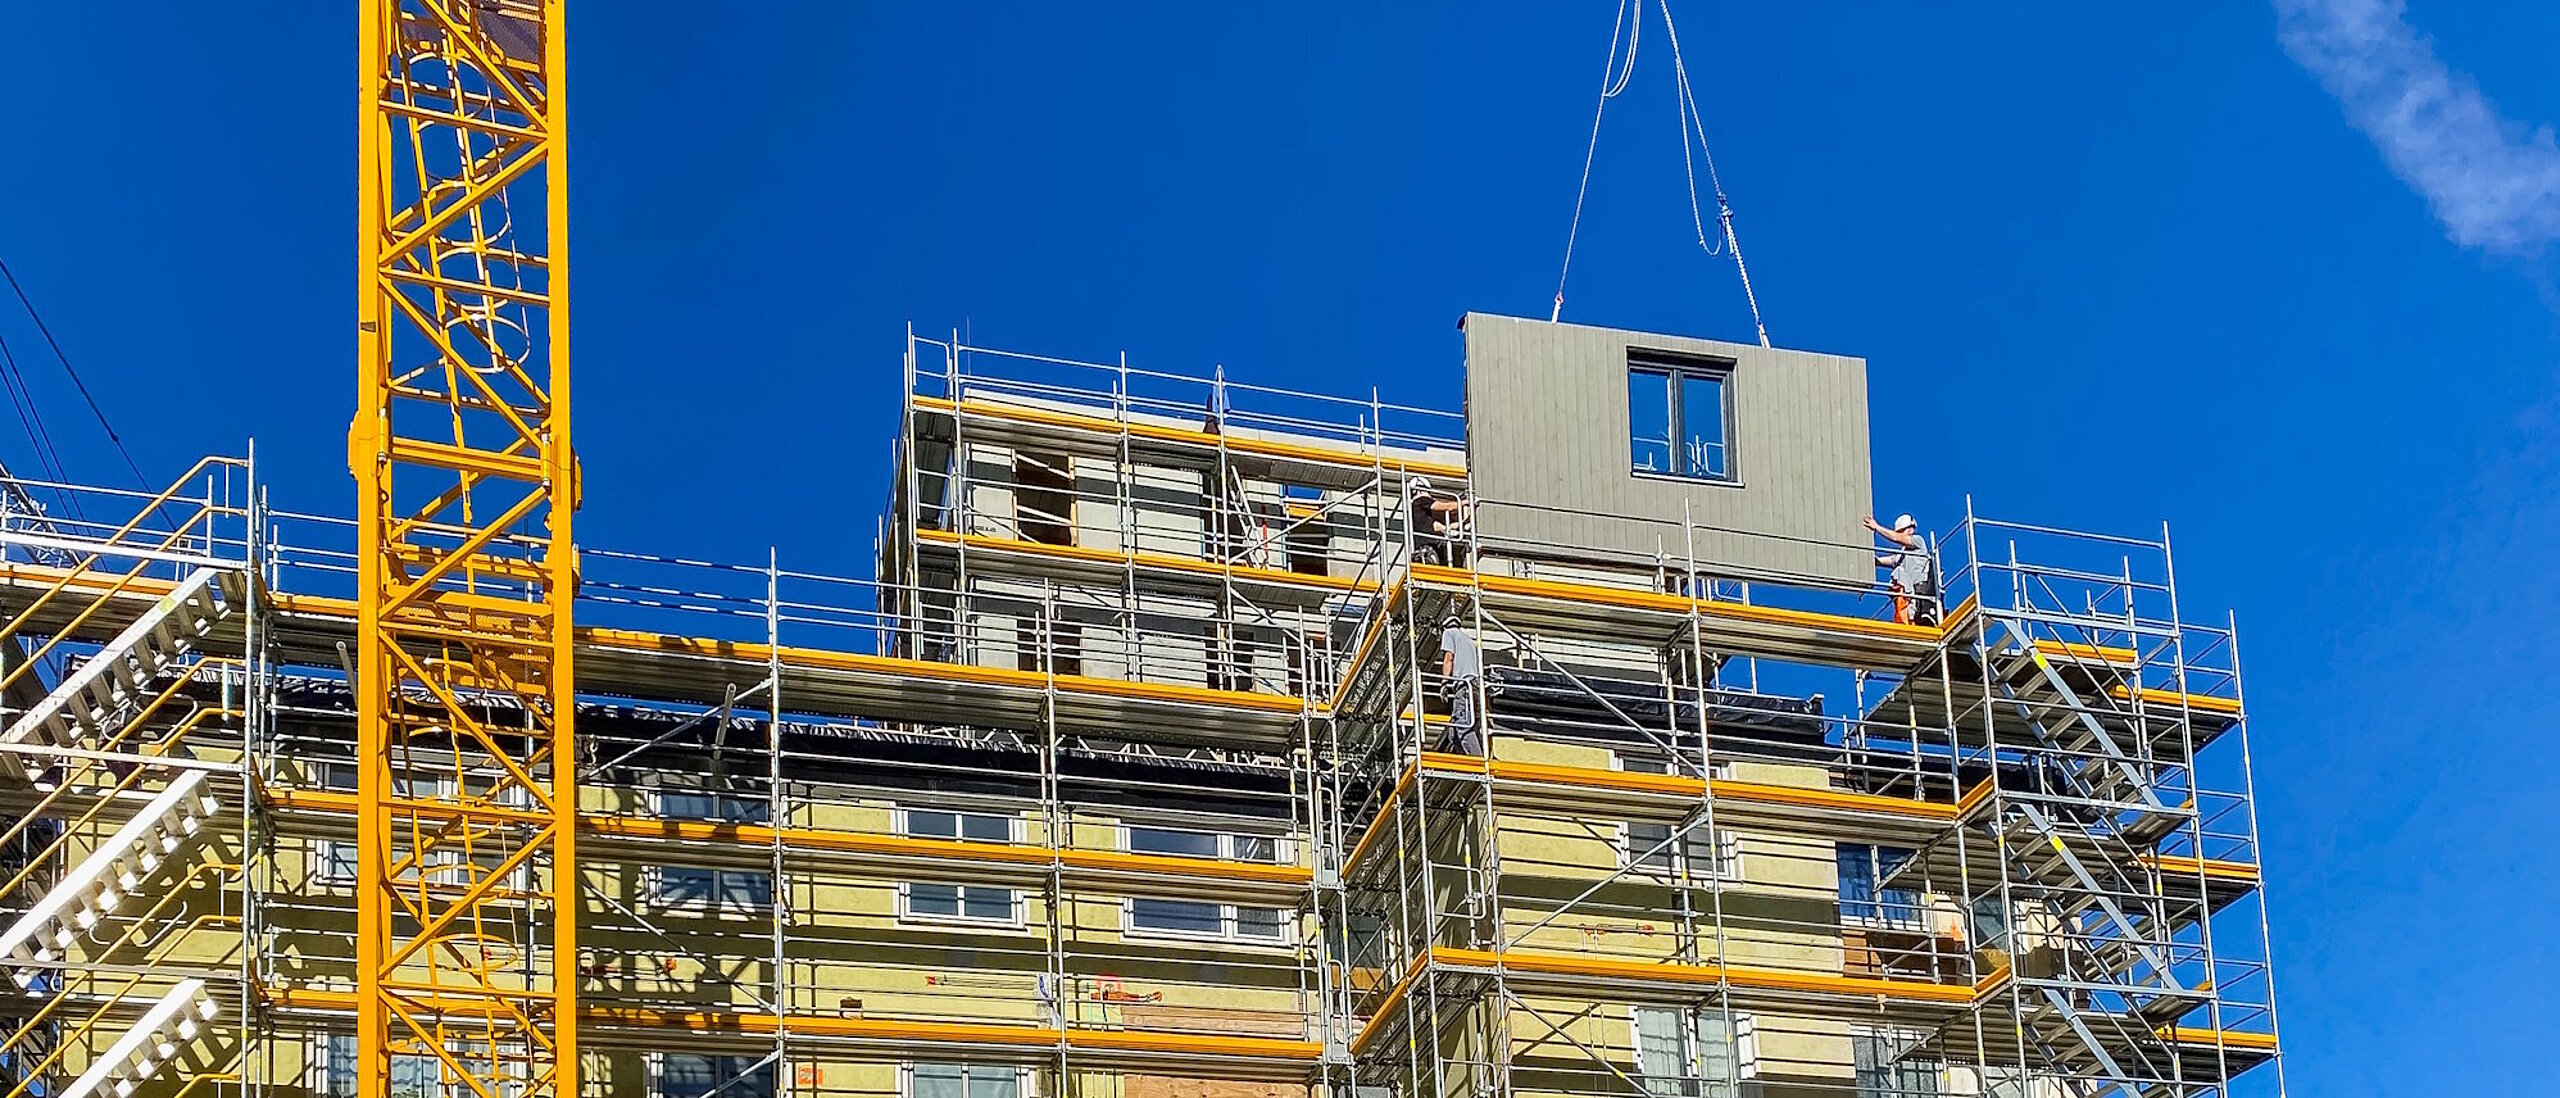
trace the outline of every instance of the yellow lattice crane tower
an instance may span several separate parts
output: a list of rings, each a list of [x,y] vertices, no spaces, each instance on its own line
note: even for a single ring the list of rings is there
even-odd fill
[[[577,492],[570,436],[560,0],[367,0],[362,9],[360,402],[349,443],[360,495],[358,968],[358,1048],[365,1095],[388,1095],[395,1059],[436,1069],[447,1093],[513,1098],[577,1095],[576,809],[571,611],[577,572],[570,525]]]

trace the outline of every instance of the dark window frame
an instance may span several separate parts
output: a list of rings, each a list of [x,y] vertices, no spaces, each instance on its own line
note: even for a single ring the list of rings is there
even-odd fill
[[[658,1063],[654,1091],[656,1098],[772,1098],[779,1090],[779,1071],[776,1064],[751,1055],[727,1055],[662,1052]],[[696,1081],[709,1081],[710,1090],[692,1089]]]
[[[650,899],[658,908],[734,917],[748,916],[770,908],[775,899],[774,880],[769,871],[727,869],[676,864],[655,866],[648,883]],[[663,786],[652,789],[655,811],[661,819],[702,821],[724,824],[767,824],[770,819],[770,802],[764,798],[691,787]]]
[[[1025,897],[1020,890],[998,886],[909,880],[899,882],[897,917],[900,921],[1016,930],[1025,926]],[[921,804],[899,804],[893,809],[898,833],[904,837],[1008,844],[1022,842],[1024,820],[1019,814]],[[916,900],[919,888],[932,890],[933,897],[948,897],[952,911],[919,910]],[[972,901],[987,902],[1001,900],[1003,915],[971,914]],[[949,818],[950,830],[923,826],[918,817]],[[971,833],[988,829],[988,825],[1003,832],[1001,837]]]
[[[1735,386],[1736,365],[1733,361],[1643,350],[1631,350],[1628,355],[1629,423],[1629,469],[1633,475],[1663,477],[1712,484],[1741,484],[1736,439]],[[1714,443],[1721,452],[1723,469],[1719,472],[1696,471],[1687,466],[1684,382],[1691,379],[1712,380],[1717,387],[1720,424]],[[1632,394],[1637,377],[1662,380],[1666,410],[1667,469],[1646,469],[1636,461],[1637,430]]]

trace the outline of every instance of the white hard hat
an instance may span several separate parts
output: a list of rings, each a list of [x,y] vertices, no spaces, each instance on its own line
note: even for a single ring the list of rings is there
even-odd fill
[[[1897,530],[1916,530],[1918,526],[1913,516],[1907,512],[1898,516],[1893,527]]]
[[[1409,487],[1413,492],[1424,493],[1432,490],[1432,486],[1427,477],[1416,476],[1409,480]]]

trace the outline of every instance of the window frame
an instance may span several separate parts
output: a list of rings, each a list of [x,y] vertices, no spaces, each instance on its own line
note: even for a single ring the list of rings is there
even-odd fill
[[[1929,904],[1927,894],[1919,888],[1885,887],[1884,851],[1898,851],[1908,859],[1917,859],[1918,851],[1872,843],[1837,842],[1835,846],[1835,870],[1843,852],[1861,848],[1867,851],[1868,880],[1872,887],[1873,898],[1854,902],[1875,909],[1873,914],[1853,914],[1850,909],[1852,901],[1845,895],[1835,895],[1841,926],[1909,933],[1925,932],[1929,924]],[[1908,901],[1887,899],[1888,892],[1908,895]]]
[[[1659,883],[1662,887],[1677,887],[1681,864],[1691,861],[1694,838],[1688,843],[1674,844],[1659,853],[1669,858],[1669,864],[1656,868],[1638,864],[1638,852],[1631,822],[1622,821],[1615,825],[1615,844],[1619,868],[1626,874]],[[1711,887],[1718,884],[1735,884],[1743,881],[1743,856],[1737,835],[1727,828],[1701,828],[1708,832],[1707,839],[1714,847],[1714,864],[1704,873],[1691,872],[1692,887]],[[1679,824],[1664,825],[1677,832]]]
[[[1949,1093],[1950,1085],[1947,1061],[1904,1057],[1885,1059],[1880,1054],[1895,1047],[1916,1047],[1926,1039],[1910,1031],[1867,1023],[1854,1023],[1850,1026],[1852,1089],[1858,1098],[1941,1098]],[[1861,1044],[1876,1050],[1874,1067],[1862,1070],[1856,1063]],[[1925,1090],[1904,1085],[1912,1075],[1924,1075],[1929,1080]],[[1871,1079],[1869,1074],[1881,1075],[1882,1079]]]
[[[772,910],[779,900],[780,883],[769,870],[739,870],[683,864],[651,864],[643,867],[641,886],[650,910],[741,920]],[[764,800],[743,798],[724,792],[678,787],[651,786],[646,788],[648,808],[653,818],[770,825],[770,807]],[[715,803],[727,801],[753,804],[764,811],[764,819],[734,820],[718,816],[670,815],[666,806],[669,795],[711,798]],[[670,899],[665,893],[668,869],[711,873],[708,896]],[[762,905],[731,899],[723,881],[730,876],[763,878],[766,901]]]
[[[1728,828],[1710,828],[1708,838],[1714,845],[1716,863],[1707,874],[1694,875],[1697,885],[1742,884],[1746,867],[1738,835]],[[1626,873],[1661,882],[1666,887],[1673,887],[1680,864],[1689,854],[1684,844],[1664,851],[1675,859],[1661,872],[1637,866],[1632,822],[1616,822],[1614,844],[1619,868]],[[1627,773],[1673,774],[1670,762],[1657,753],[1611,751],[1612,769]],[[1712,780],[1730,780],[1735,776],[1731,759],[1712,759],[1707,770]],[[1677,824],[1666,825],[1676,830]]]
[[[1213,932],[1139,925],[1136,912],[1139,897],[1130,896],[1121,898],[1121,929],[1124,937],[1155,938],[1281,949],[1294,946],[1295,912],[1290,908],[1203,900],[1168,900],[1163,902],[1198,904],[1218,908],[1220,930]],[[1124,853],[1162,854],[1154,851],[1136,851],[1131,840],[1134,829],[1216,837],[1218,852],[1214,860],[1253,864],[1290,865],[1295,857],[1294,841],[1288,837],[1172,825],[1122,821],[1117,826],[1117,846]],[[1242,910],[1267,911],[1277,913],[1277,933],[1269,936],[1242,933],[1237,915]],[[1264,839],[1272,844],[1272,859],[1267,862],[1248,860],[1234,854],[1238,839]],[[1196,858],[1200,855],[1173,855]]]
[[[1026,926],[1026,898],[1022,889],[980,884],[952,883],[958,891],[958,912],[950,914],[913,911],[911,889],[916,883],[939,884],[947,882],[923,882],[903,880],[897,882],[896,919],[902,923],[1020,930]],[[960,818],[975,817],[1005,821],[1009,845],[1024,842],[1025,822],[1021,813],[1004,813],[925,805],[893,804],[892,808],[894,832],[900,837],[913,838],[910,822],[911,809],[954,816],[954,841],[977,842],[987,841],[959,838],[966,830]],[[966,914],[968,889],[997,889],[1008,895],[1007,917],[993,918]]]
[[[303,1082],[307,1093],[315,1098],[337,1098],[332,1088],[332,1076],[343,1069],[359,1095],[362,1091],[363,1081],[356,1035],[345,1030],[323,1030],[310,1036]],[[413,1095],[432,1095],[442,1089],[442,1065],[436,1056],[422,1053],[395,1053],[392,1058],[392,1094],[397,1098]],[[489,1065],[486,1041],[447,1041],[447,1047],[468,1062],[477,1052],[481,1066]],[[525,1080],[512,1076],[501,1083],[502,1088],[522,1089]],[[421,1068],[434,1076],[433,1082],[420,1080],[415,1075]],[[654,1056],[650,1067],[652,1088],[655,1084]]]
[[[914,1071],[919,1066],[955,1066],[962,1069],[962,1098],[967,1098],[969,1073],[973,1071],[1010,1072],[1014,1078],[1014,1098],[1026,1098],[1031,1089],[1031,1069],[1023,1066],[981,1063],[957,1060],[932,1060],[926,1061],[902,1060],[898,1062],[897,1089],[898,1098],[915,1098]]]
[[[660,1098],[665,1089],[666,1059],[670,1056],[685,1056],[702,1060],[733,1060],[748,1064],[750,1070],[765,1057],[739,1054],[672,1052],[653,1050],[646,1055],[648,1077],[645,1086],[649,1098]],[[780,1095],[784,1089],[783,1072],[787,1062],[776,1060],[766,1065],[772,1072],[772,1087],[764,1093],[770,1098]],[[710,1098],[737,1098],[737,1093],[724,1086],[710,1093]],[[692,1094],[681,1098],[699,1098]],[[734,1073],[731,1078],[741,1077]]]
[[[1693,483],[1738,486],[1742,484],[1738,459],[1735,385],[1738,364],[1729,360],[1633,348],[1627,354],[1628,402],[1628,465],[1631,475]],[[1718,388],[1720,421],[1716,444],[1722,454],[1722,473],[1691,472],[1686,450],[1684,381],[1691,379],[1712,380]],[[1666,452],[1671,468],[1663,470],[1646,469],[1637,464],[1635,454],[1637,431],[1634,419],[1633,381],[1639,376],[1663,379],[1666,408]]]
[[[1726,1011],[1715,1007],[1686,1008],[1659,1004],[1632,1004],[1627,1007],[1629,1028],[1630,1075],[1641,1087],[1648,1077],[1642,1062],[1642,1017],[1648,1011],[1668,1012],[1687,1019],[1688,1024],[1680,1027],[1683,1062],[1693,1069],[1699,1062],[1696,1028],[1698,1019],[1709,1016],[1723,1017]],[[1737,1010],[1731,1012],[1732,1029],[1729,1049],[1734,1066],[1731,1094],[1716,1098],[1730,1098],[1741,1093],[1742,1084],[1758,1078],[1756,1019],[1752,1012]],[[1706,1078],[1684,1075],[1675,1077],[1675,1082],[1697,1084],[1696,1090],[1685,1092],[1680,1098],[1710,1098],[1705,1093]]]
[[[360,874],[358,842],[334,839],[315,839],[307,850],[307,882],[331,887],[352,887]],[[305,780],[321,790],[355,793],[361,778],[356,760],[321,759],[305,761]],[[401,792],[441,799],[456,798],[459,783],[449,771],[440,771],[423,781],[412,775],[400,778]],[[463,852],[450,849],[438,852],[427,870],[429,874],[461,868]],[[531,879],[531,865],[521,865],[509,874],[512,888],[525,889]],[[511,807],[524,807],[523,789],[511,787],[501,803]]]

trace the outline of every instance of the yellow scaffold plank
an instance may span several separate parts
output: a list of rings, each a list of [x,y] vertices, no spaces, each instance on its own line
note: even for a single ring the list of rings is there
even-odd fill
[[[1312,883],[1312,871],[1306,867],[1179,856],[908,836],[716,821],[647,818],[614,813],[581,814],[577,820],[580,833],[615,839],[729,844],[744,849],[763,849],[779,843],[787,852],[822,852],[876,858],[885,862],[921,860],[1041,868],[1053,865],[1098,874],[1299,889]],[[329,789],[267,789],[266,798],[279,808],[345,816],[351,819],[358,805],[354,794]],[[519,822],[548,818],[520,810],[492,806],[472,809],[467,814]],[[410,802],[407,809],[426,819],[466,815],[462,808],[429,802]]]
[[[2253,1051],[2273,1052],[2277,1047],[2277,1040],[2274,1034],[2243,1031],[2223,1030],[2195,1027],[2172,1027],[2164,1031],[2162,1035],[2180,1044],[2194,1046],[2225,1046]]]
[[[788,670],[843,672],[890,680],[908,680],[1039,692],[1053,687],[1062,693],[1145,702],[1217,707],[1276,715],[1297,715],[1305,708],[1298,698],[1283,695],[1015,669],[756,642],[721,640],[639,630],[583,626],[575,630],[580,649],[640,656],[692,657],[760,665],[776,659]],[[60,581],[70,588],[131,598],[139,608],[176,589],[173,581],[137,577],[118,585],[116,577],[64,572],[60,569],[22,564],[0,568],[0,584],[39,589]],[[356,607],[350,599],[273,592],[268,603],[283,615],[351,631]],[[582,676],[594,688],[645,694],[646,682],[613,682],[606,667]]]
[[[1494,951],[1435,946],[1430,959],[1439,964],[1594,981],[1596,985],[1619,982],[1715,986],[1959,1006],[1969,1005],[1976,995],[1972,985],[1754,968],[1741,966],[1627,960],[1519,950]]]
[[[2189,856],[2141,854],[2136,856],[2136,860],[2166,873],[2187,874],[2200,874],[2207,877],[2255,883],[2260,877],[2259,867],[2250,863],[2219,859],[2201,859]]]
[[[2138,696],[2144,705],[2175,709],[2182,705],[2199,712],[2236,716],[2242,711],[2239,700],[2210,695],[2189,693],[2182,694],[2175,690],[2149,687],[2133,690],[2119,684],[2109,692],[2119,701],[2130,701]]]
[[[1269,1037],[1038,1025],[858,1017],[817,1014],[780,1015],[753,1011],[677,1010],[589,1002],[579,1008],[583,1023],[640,1035],[629,1040],[657,1043],[679,1034],[768,1037],[785,1029],[794,1037],[883,1046],[892,1055],[899,1045],[928,1044],[990,1047],[1031,1051],[1067,1049],[1088,1054],[1084,1062],[1092,1066],[1161,1064],[1168,1057],[1191,1057],[1258,1064],[1276,1078],[1291,1078],[1318,1060],[1323,1050],[1319,1042]],[[264,1000],[282,1009],[337,1013],[354,1009],[355,995],[321,988],[260,988]],[[460,1014],[476,1005],[473,1000],[422,995],[407,997],[423,1014]]]
[[[1396,806],[1410,791],[1419,774],[1486,777],[1533,797],[1536,791],[1578,790],[1691,802],[1710,795],[1719,811],[1769,810],[1752,814],[1820,812],[1842,817],[1866,817],[1885,823],[1926,829],[1950,824],[1959,817],[1958,805],[1831,789],[1786,786],[1719,778],[1715,779],[1521,761],[1439,752],[1423,752],[1417,763],[1407,766],[1377,815],[1370,820],[1344,865],[1358,868],[1382,841]],[[1497,790],[1498,803],[1514,796]]]

